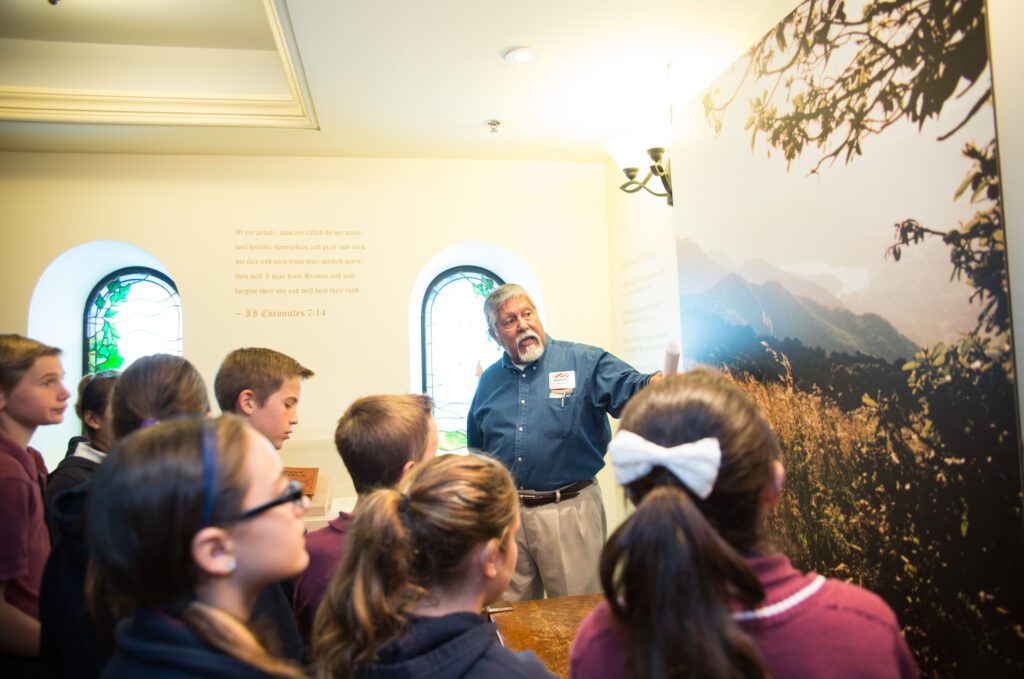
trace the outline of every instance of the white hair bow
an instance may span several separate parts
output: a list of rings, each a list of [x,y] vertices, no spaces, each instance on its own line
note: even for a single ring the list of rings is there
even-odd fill
[[[620,484],[627,484],[648,474],[656,465],[669,469],[688,489],[704,500],[710,495],[718,474],[721,462],[721,451],[717,438],[707,438],[667,448],[651,442],[632,432],[620,430],[610,443],[608,448],[616,477]]]

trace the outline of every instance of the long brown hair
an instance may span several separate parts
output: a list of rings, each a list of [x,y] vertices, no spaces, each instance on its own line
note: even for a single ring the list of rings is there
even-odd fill
[[[359,511],[346,544],[345,556],[329,585],[315,620],[314,656],[318,658],[318,677],[352,677],[359,666],[373,662],[379,649],[402,634],[408,626],[408,613],[430,597],[430,589],[444,589],[458,582],[466,574],[466,559],[475,547],[497,537],[505,550],[510,543],[518,502],[511,476],[502,465],[486,457],[446,455],[418,465],[395,488],[373,491]]]
[[[122,438],[142,427],[147,422],[151,423],[183,415],[204,414],[210,410],[205,383],[196,368],[184,358],[167,354],[154,354],[140,358],[124,370],[114,389],[111,402],[113,430],[116,438]]]
[[[769,673],[754,643],[731,617],[730,603],[735,600],[752,607],[764,599],[762,586],[741,555],[758,549],[764,544],[761,524],[763,493],[771,482],[772,462],[780,453],[769,425],[750,398],[722,376],[705,370],[670,377],[640,392],[626,405],[620,427],[664,448],[712,437],[718,440],[723,458],[712,493],[704,500],[696,496],[666,468],[656,466],[649,474],[627,485],[626,492],[638,508],[611,537],[603,550],[600,569],[603,588],[614,615],[623,622],[628,638],[627,667],[630,678],[710,676],[721,677],[765,677]]]
[[[277,676],[303,676],[294,668],[269,654],[243,623],[227,613],[195,600],[194,590],[204,576],[192,559],[191,541],[201,526],[204,487],[202,441],[204,426],[216,427],[216,474],[211,526],[239,515],[248,485],[245,463],[247,425],[235,416],[224,416],[213,421],[202,418],[178,419],[142,429],[119,441],[93,477],[87,512],[87,528],[92,551],[87,591],[91,610],[99,620],[122,617],[136,607],[163,608],[180,611],[187,624],[211,645],[245,663]]]

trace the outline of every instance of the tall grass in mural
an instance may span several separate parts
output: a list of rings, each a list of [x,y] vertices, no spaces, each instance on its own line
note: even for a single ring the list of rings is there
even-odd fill
[[[918,249],[941,246],[948,256],[947,276],[961,284],[962,304],[972,306],[973,321],[941,340],[911,342],[900,330],[899,314],[924,302],[909,289],[889,300],[892,318],[849,310],[799,296],[789,278],[751,282],[733,271],[707,289],[680,291],[684,342],[691,358],[725,367],[766,411],[784,448],[788,495],[771,519],[773,533],[799,566],[856,582],[881,594],[896,610],[925,676],[1006,676],[1024,670],[1024,556],[1020,460],[998,147],[993,126],[989,137],[948,146],[948,162],[962,165],[959,185],[930,186],[920,211],[890,215],[891,241],[876,254],[911,278],[920,264],[906,261]],[[940,145],[993,112],[984,0],[906,0],[858,2],[808,0],[770,32],[702,100],[705,118],[716,136],[745,134],[752,153],[781,155],[789,172],[799,164],[814,178],[884,150],[889,127],[940,122],[947,127],[931,137]],[[966,218],[944,217],[931,204],[945,202],[968,209]],[[850,188],[843,199],[885,201],[885,195],[858,195]],[[749,104],[745,121],[726,114]],[[694,260],[680,257],[681,281]],[[955,106],[956,120],[941,114]]]

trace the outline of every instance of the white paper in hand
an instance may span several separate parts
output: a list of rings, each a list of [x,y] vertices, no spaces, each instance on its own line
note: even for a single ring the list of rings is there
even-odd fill
[[[665,353],[664,366],[662,372],[664,376],[667,376],[676,373],[678,368],[680,356],[680,349],[678,345],[673,342],[669,342],[666,348]]]

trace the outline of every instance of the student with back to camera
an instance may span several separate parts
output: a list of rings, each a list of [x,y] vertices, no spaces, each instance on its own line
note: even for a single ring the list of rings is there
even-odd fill
[[[299,573],[307,564],[302,516],[306,503],[298,483],[286,479],[280,458],[264,437],[233,415],[216,419],[196,418],[174,420],[143,429],[120,442],[94,477],[89,504],[89,535],[94,551],[89,577],[89,603],[96,609],[116,608],[131,615],[117,626],[117,650],[104,672],[104,677],[302,677],[298,669],[267,652],[246,624],[258,596],[268,585]]]
[[[448,455],[419,464],[393,489],[380,489],[369,496],[357,516],[349,537],[345,556],[333,578],[316,617],[313,648],[318,677],[461,677],[467,679],[535,678],[551,676],[533,653],[514,653],[500,645],[495,626],[480,615],[482,607],[497,600],[508,585],[517,557],[515,534],[519,527],[518,500],[511,477],[501,464],[487,457]]]
[[[309,566],[296,580],[293,602],[296,620],[304,641],[311,642],[314,617],[329,583],[345,552],[346,539],[357,514],[370,494],[380,488],[391,487],[419,463],[434,457],[438,447],[437,425],[432,416],[433,402],[429,396],[418,394],[387,395],[364,396],[354,401],[339,419],[335,434],[335,446],[352,480],[358,496],[352,512],[340,512],[327,526],[307,534],[306,544],[310,559]]]
[[[57,538],[43,574],[40,603],[42,667],[46,676],[64,679],[88,679],[99,676],[110,649],[113,620],[93,621],[85,604],[85,579],[90,553],[86,539],[84,522],[86,501],[91,491],[91,483],[85,481],[51,498],[51,516]],[[110,423],[114,441],[119,440],[148,425],[185,416],[205,416],[210,409],[206,386],[197,369],[185,358],[165,354],[155,354],[140,358],[124,370],[110,396]]]
[[[879,597],[857,586],[794,569],[785,555],[768,553],[763,527],[766,510],[778,501],[784,474],[774,433],[750,397],[723,376],[701,370],[668,378],[632,399],[623,413],[621,429],[608,448],[616,475],[638,509],[611,537],[602,554],[600,571],[606,599],[581,625],[570,653],[570,676],[585,678],[618,677],[775,677],[904,678],[918,675],[894,613]]]

